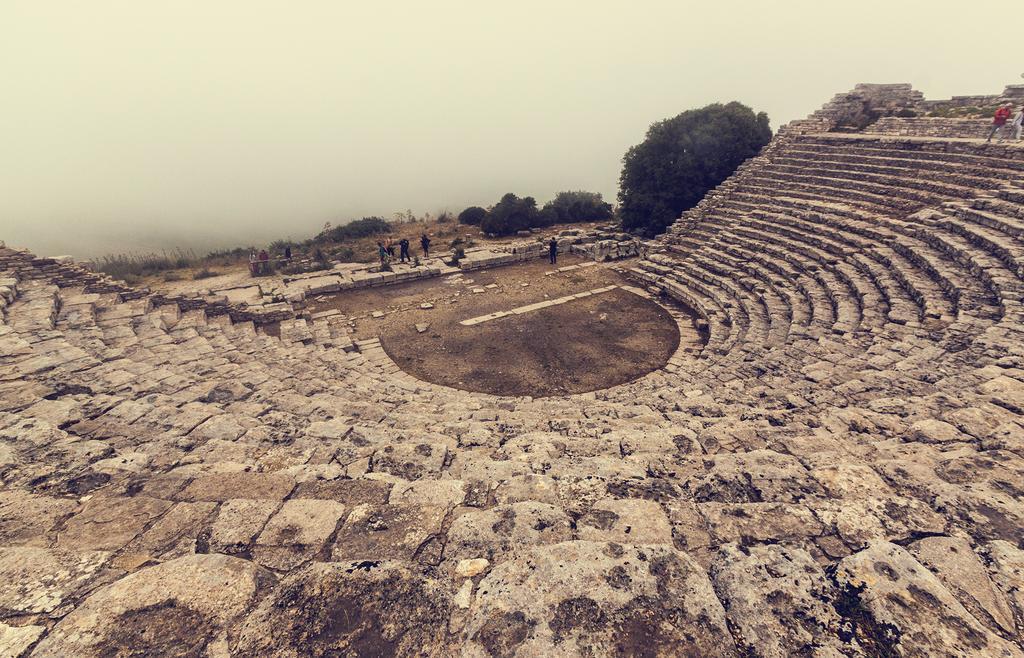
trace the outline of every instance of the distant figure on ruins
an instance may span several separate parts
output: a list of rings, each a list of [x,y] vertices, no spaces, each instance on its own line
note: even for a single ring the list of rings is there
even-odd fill
[[[988,136],[986,142],[990,142],[993,136],[1004,128],[1011,115],[1011,106],[1007,104],[997,108],[994,114],[992,127]]]
[[[1020,140],[1022,129],[1022,125],[1024,125],[1024,106],[1022,106],[1014,115],[1011,121],[1010,126],[1013,132],[1013,138],[1016,142]],[[1005,132],[1000,137],[998,141],[1002,141],[1005,136]]]
[[[380,262],[382,266],[386,264],[389,258],[387,249],[384,244],[380,241],[377,242],[378,250],[378,254]]]
[[[291,260],[292,256],[291,248],[290,245],[285,247],[284,252],[284,256],[285,260]]]
[[[399,242],[400,252],[400,258],[401,262],[412,261],[409,252],[409,240],[403,237]]]
[[[557,262],[558,245],[556,240],[553,236],[549,243],[549,259],[551,264],[556,264]]]
[[[424,258],[429,257],[429,248],[431,241],[429,237],[424,233],[421,237],[420,242],[423,252]]]

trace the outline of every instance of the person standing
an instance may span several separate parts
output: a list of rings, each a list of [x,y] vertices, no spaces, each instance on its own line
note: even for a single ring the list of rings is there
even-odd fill
[[[403,237],[399,242],[400,254],[400,261],[404,263],[408,260],[411,261],[409,250],[409,240]]]
[[[429,248],[431,241],[427,234],[425,232],[421,237],[420,241],[423,252],[424,258],[429,258]]]
[[[387,250],[384,244],[380,241],[377,242],[378,250],[378,254],[381,266],[385,265],[388,258]]]
[[[549,258],[550,264],[556,264],[557,262],[558,245],[556,239],[552,237],[549,243]]]
[[[1015,141],[1019,141],[1021,136],[1022,129],[1022,125],[1024,125],[1024,106],[1022,106],[1014,115],[1010,123],[1010,127],[1013,132],[1013,137]],[[1004,136],[1001,136],[998,141],[1002,141]]]
[[[992,127],[988,136],[986,142],[991,142],[992,137],[1003,129],[1010,118],[1011,111],[1009,103],[998,108],[994,114]]]

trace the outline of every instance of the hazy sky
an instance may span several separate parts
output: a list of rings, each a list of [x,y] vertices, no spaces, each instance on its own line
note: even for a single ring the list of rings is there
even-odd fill
[[[417,213],[492,204],[507,190],[544,201],[563,189],[594,189],[614,201],[623,152],[655,121],[715,101],[738,100],[770,114],[773,127],[813,111],[835,94],[861,82],[911,82],[930,98],[999,91],[1024,71],[1000,23],[1020,14],[1020,2],[861,0],[606,2],[602,1],[420,2],[145,0],[106,1],[0,0],[0,240],[50,255],[69,253],[79,256],[177,246],[204,249],[287,237],[306,238],[326,223],[410,208]]]

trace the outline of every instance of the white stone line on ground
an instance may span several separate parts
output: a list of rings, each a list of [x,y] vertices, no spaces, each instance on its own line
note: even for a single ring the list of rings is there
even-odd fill
[[[544,272],[545,277],[561,273],[573,271],[583,268],[597,265],[597,261],[588,261],[572,265],[560,267],[554,270]]]
[[[460,324],[464,326],[472,326],[489,321],[512,315],[518,315],[565,303],[593,295],[605,293],[617,288],[617,284],[595,289],[579,293],[515,308],[508,311],[501,311],[460,321]]]

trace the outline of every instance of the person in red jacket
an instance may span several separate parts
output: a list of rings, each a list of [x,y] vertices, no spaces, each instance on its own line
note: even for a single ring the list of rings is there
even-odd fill
[[[990,142],[993,136],[1005,126],[1011,115],[1011,106],[1007,104],[997,109],[994,115],[992,127],[986,141]]]

